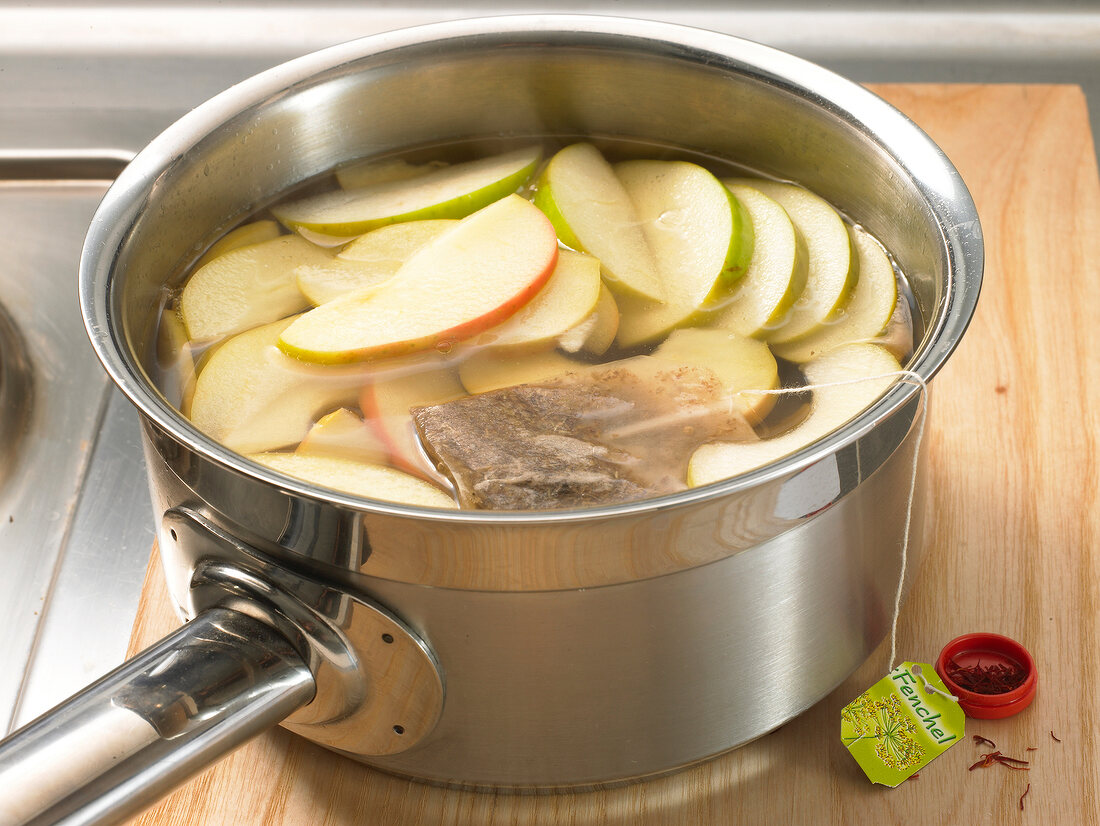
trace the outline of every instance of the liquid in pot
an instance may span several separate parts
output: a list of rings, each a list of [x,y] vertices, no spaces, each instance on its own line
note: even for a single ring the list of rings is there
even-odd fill
[[[166,299],[158,341],[158,387],[206,435],[263,465],[319,485],[371,498],[442,508],[549,509],[611,504],[666,494],[752,470],[816,440],[860,413],[895,381],[913,345],[912,307],[903,275],[877,240],[814,193],[794,184],[760,178],[726,161],[659,146],[619,141],[544,142],[511,148],[443,147],[349,165],[284,198],[213,243]]]

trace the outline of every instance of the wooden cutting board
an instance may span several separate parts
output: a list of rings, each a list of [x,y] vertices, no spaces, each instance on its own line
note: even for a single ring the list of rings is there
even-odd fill
[[[899,654],[905,659],[933,662],[943,644],[958,634],[979,630],[1000,632],[1022,641],[1035,656],[1040,676],[1038,698],[1028,710],[1006,721],[970,721],[966,739],[894,791],[869,783],[839,741],[840,709],[887,671],[887,644],[833,694],[777,732],[708,763],[656,780],[601,791],[518,796],[445,790],[386,775],[331,754],[279,729],[263,735],[188,784],[135,822],[146,824],[528,824],[937,823],[984,824],[1017,823],[1079,824],[1100,822],[1100,706],[1092,694],[1100,676],[1100,470],[1097,447],[1100,431],[1100,228],[1100,185],[1083,92],[1075,86],[973,85],[885,85],[872,87],[927,130],[958,166],[977,202],[988,246],[985,279],[977,316],[956,354],[934,383],[929,435],[931,480],[926,559],[899,621]],[[133,635],[133,650],[141,649],[176,626],[154,557]],[[1030,770],[968,769],[980,752],[969,733],[992,739],[1004,753],[1031,760]]]

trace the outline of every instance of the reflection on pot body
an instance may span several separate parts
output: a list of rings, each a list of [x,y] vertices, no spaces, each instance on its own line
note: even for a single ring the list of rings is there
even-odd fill
[[[195,571],[215,556],[236,565],[300,574],[306,581],[331,583],[331,590],[397,609],[413,635],[429,642],[447,686],[439,723],[415,748],[386,756],[364,749],[340,749],[388,770],[442,782],[506,786],[586,784],[658,773],[708,757],[777,727],[825,695],[871,653],[889,628],[900,569],[910,488],[923,404],[917,396],[877,427],[875,434],[784,478],[699,504],[550,524],[451,524],[341,510],[266,486],[247,492],[234,472],[162,447],[149,455],[157,504],[167,512],[161,543],[170,591],[189,616],[221,602],[195,588]],[[917,569],[924,497],[923,477],[918,475],[910,535],[909,576]],[[341,734],[295,723],[318,710],[307,707],[288,718],[287,727],[328,746]],[[353,624],[338,601],[327,603],[328,620],[336,630]],[[218,524],[204,535],[201,518],[185,517],[191,529],[185,540],[179,502]],[[830,474],[836,481],[836,498],[823,508],[816,497]],[[299,585],[289,591],[324,611],[326,602]],[[806,502],[816,513],[782,513],[792,501]],[[374,691],[395,691],[391,682],[374,678]],[[236,546],[217,537],[220,532],[245,541]],[[180,473],[162,459],[174,453]]]
[[[186,614],[233,607],[278,629],[314,669],[318,700],[289,717],[286,726],[386,769],[439,782],[523,787],[598,783],[669,771],[760,737],[823,697],[866,658],[888,631],[906,546],[912,574],[920,555],[923,474],[913,472],[925,408],[922,384],[899,383],[859,419],[800,453],[736,479],[658,499],[592,510],[528,513],[434,511],[327,492],[253,464],[206,439],[168,405],[147,377],[165,279],[180,277],[206,243],[302,181],[355,158],[455,140],[597,135],[669,143],[735,160],[763,173],[801,182],[853,217],[890,249],[909,278],[922,324],[909,369],[929,380],[953,350],[972,316],[981,277],[982,244],[973,203],[952,165],[914,124],[862,88],[790,56],[726,36],[642,21],[550,15],[467,21],[381,35],[302,58],[240,84],[189,114],[141,153],[104,199],[87,239],[81,274],[81,304],[94,346],[110,375],[142,413],[148,465],[170,592]],[[383,634],[402,644],[399,671],[371,671],[373,653],[357,642],[361,617],[371,645]],[[412,697],[361,724],[390,730],[333,732],[389,691]],[[40,746],[32,731],[0,749],[0,765]],[[152,777],[165,788],[180,777]]]

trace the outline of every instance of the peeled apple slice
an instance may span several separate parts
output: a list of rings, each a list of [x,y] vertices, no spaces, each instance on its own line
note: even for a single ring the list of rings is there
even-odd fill
[[[894,270],[883,248],[863,230],[854,229],[853,236],[859,259],[858,278],[850,298],[838,318],[803,337],[784,343],[773,343],[772,349],[775,354],[787,360],[800,363],[809,361],[842,344],[874,338],[886,328],[895,310],[898,294]]]
[[[276,346],[279,335],[293,320],[286,319],[236,335],[219,346],[199,373],[190,405],[190,419],[198,429],[230,449],[243,453],[266,451],[296,445],[306,436],[317,417],[338,407],[354,404],[366,377],[364,370],[322,368],[300,362],[285,355]]]
[[[251,461],[306,482],[361,497],[421,506],[455,509],[457,505],[450,495],[434,485],[396,469],[346,458],[321,455],[306,455],[295,453],[268,453],[248,455]]]
[[[391,275],[418,249],[457,223],[457,219],[428,219],[387,225],[366,233],[347,244],[336,256],[342,260],[360,262],[387,269]]]
[[[760,422],[770,411],[776,402],[776,395],[768,392],[753,392],[775,390],[780,384],[776,360],[765,343],[722,329],[687,328],[674,331],[652,354],[653,358],[683,365],[710,369],[722,384],[723,394],[734,408],[740,411],[750,423]]]
[[[754,238],[753,251],[744,275],[737,283],[732,299],[717,312],[713,324],[745,336],[756,336],[771,325],[777,324],[794,304],[805,286],[809,252],[784,207],[758,190],[729,179],[725,183],[747,212],[752,225]]]
[[[299,288],[315,307],[364,288],[382,283],[394,275],[409,257],[425,244],[456,224],[457,220],[440,219],[393,224],[371,231],[353,241],[334,257],[326,261],[298,266],[295,271]]]
[[[381,437],[375,429],[352,410],[342,407],[322,417],[315,423],[295,450],[298,454],[339,456],[372,463],[385,462],[387,451]]]
[[[370,159],[354,163],[337,170],[335,175],[340,186],[346,189],[352,189],[415,178],[441,168],[447,164],[440,162],[432,162],[421,164],[414,164],[400,158],[383,158],[379,159]]]
[[[858,274],[858,264],[849,232],[839,213],[821,197],[802,187],[787,183],[764,180],[748,179],[739,182],[756,189],[779,203],[784,208],[806,244],[808,255],[808,268],[805,285],[786,318],[777,327],[766,334],[769,342],[787,342],[812,331],[834,317],[847,300]]]
[[[295,269],[302,265],[327,265],[332,255],[295,235],[284,235],[269,241],[238,248],[218,256],[194,273],[185,284],[180,297],[180,313],[190,338],[198,340],[235,334],[256,326],[272,322],[307,308],[310,303],[298,288]]]
[[[808,385],[812,387],[811,409],[800,424],[782,435],[756,442],[716,442],[700,446],[691,457],[688,468],[688,484],[693,487],[709,484],[756,469],[809,445],[846,423],[868,407],[896,382],[901,368],[897,360],[884,348],[875,344],[857,343],[841,346],[805,365],[803,369]]]
[[[561,335],[558,340],[558,347],[567,353],[584,353],[599,356],[606,352],[613,343],[618,329],[620,315],[614,297],[606,285],[602,284],[595,308],[585,319]]]
[[[586,143],[577,143],[566,147],[554,155],[539,178],[534,201],[549,217],[563,243],[575,250],[589,253],[600,260],[604,279],[617,291],[655,300],[663,298],[664,293],[655,258],[645,238],[633,203],[613,169],[596,147]]]
[[[280,236],[284,232],[279,224],[272,220],[258,220],[238,227],[226,234],[212,245],[194,266],[198,269],[221,255],[236,249],[274,239]]]
[[[481,350],[464,361],[459,368],[459,377],[467,392],[474,394],[487,392],[505,387],[539,382],[568,373],[585,369],[588,365],[570,358],[555,350],[548,350],[517,356],[505,350]]]
[[[541,157],[541,148],[532,146],[491,157],[440,168],[408,179],[391,181],[357,189],[332,191],[282,205],[272,210],[277,218],[292,229],[301,228],[328,236],[355,236],[387,224],[420,219],[462,218],[518,190],[533,174]]]
[[[690,322],[730,288],[730,282],[746,267],[752,248],[751,227],[731,193],[712,173],[691,162],[642,160],[619,163],[613,168],[633,201],[646,241],[654,253],[664,295],[659,303],[624,295],[618,304],[621,316],[616,342],[622,347],[631,347],[658,339],[672,329]]]
[[[536,295],[552,274],[558,258],[557,238],[549,221],[534,205],[518,196],[511,195],[471,215],[420,249],[388,280],[381,285],[335,299],[299,317],[281,336],[279,346],[286,353],[302,360],[323,363],[338,363],[401,355],[437,346],[447,346],[475,335],[508,318]]]

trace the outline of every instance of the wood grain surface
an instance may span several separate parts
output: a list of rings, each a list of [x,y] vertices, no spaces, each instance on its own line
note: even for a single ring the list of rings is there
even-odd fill
[[[1100,436],[1100,360],[1093,351],[1100,332],[1100,187],[1083,93],[1075,86],[891,85],[872,87],[923,126],[956,163],[977,201],[987,244],[985,279],[977,315],[957,353],[933,384],[929,437],[931,480],[926,558],[899,622],[899,655],[932,663],[944,643],[960,633],[983,630],[1004,633],[1025,643],[1039,668],[1039,695],[1029,710],[1005,721],[968,721],[968,737],[895,791],[870,784],[839,741],[840,708],[887,671],[888,643],[828,698],[778,731],[725,756],[667,777],[608,790],[534,795],[489,794],[440,789],[382,774],[278,730],[258,738],[189,783],[135,822],[145,824],[555,824],[902,824],[1100,823],[1100,713],[1094,692],[1100,675],[1100,547],[1100,514],[1097,441]],[[154,557],[132,642],[136,651],[176,626]],[[969,740],[973,732],[990,738],[1007,754],[1031,759],[1030,772],[999,767],[967,771],[981,750]]]

